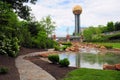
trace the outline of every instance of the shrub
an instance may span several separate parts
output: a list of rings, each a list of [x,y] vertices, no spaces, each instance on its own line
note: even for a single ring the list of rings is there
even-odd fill
[[[54,47],[56,51],[60,51],[60,49],[61,49],[59,45],[57,45]]]
[[[57,43],[51,39],[50,38],[46,38],[42,37],[44,38],[40,37],[32,37],[32,47],[34,48],[45,49],[54,48],[54,47]]]
[[[57,64],[59,61],[59,55],[49,55],[48,58],[53,64]]]
[[[63,67],[68,67],[68,66],[70,63],[68,59],[66,58],[62,59],[64,60],[60,60],[59,64]]]
[[[120,33],[118,33],[114,34],[116,33],[113,34],[109,36],[109,40],[113,40],[120,39]]]
[[[108,41],[108,36],[97,34],[98,35],[94,35],[92,36],[92,40],[90,41],[95,42],[103,42]]]
[[[108,49],[112,49],[114,47],[111,45],[103,45]]]
[[[8,68],[6,67],[0,67],[0,74],[4,74],[8,73]]]
[[[11,44],[12,45],[11,48],[12,46],[11,50],[12,48],[11,53],[7,54],[12,57],[16,57],[18,55],[19,47],[20,47],[18,43],[19,43],[19,41],[16,37],[12,39]]]
[[[11,39],[8,38],[4,36],[3,39],[0,40],[0,54],[5,55],[11,56],[12,57],[16,57],[18,53],[19,49],[19,43],[18,45],[19,42],[17,38],[16,37]]]
[[[62,45],[65,45],[69,47],[73,44],[70,42],[66,42],[62,43]]]
[[[54,48],[55,46],[59,46],[58,42],[55,41],[49,38],[48,37],[46,44],[47,48]]]
[[[62,50],[64,50],[69,46],[64,45],[62,48]]]

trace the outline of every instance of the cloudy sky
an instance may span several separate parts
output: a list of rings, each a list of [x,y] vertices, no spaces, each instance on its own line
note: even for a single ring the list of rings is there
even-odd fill
[[[85,27],[101,25],[106,25],[106,23],[110,21],[117,22],[115,21],[120,21],[120,0],[38,0],[36,4],[36,5],[29,4],[29,6],[32,8],[32,12],[38,21],[42,19],[41,18],[45,17],[49,15],[53,18],[51,19],[56,22],[56,30],[55,32],[57,36],[66,36],[67,32],[66,30],[69,28],[69,34],[72,34],[74,31],[74,16],[72,12],[73,7],[76,5],[80,5],[82,7],[83,11],[80,17],[81,19],[81,27]]]

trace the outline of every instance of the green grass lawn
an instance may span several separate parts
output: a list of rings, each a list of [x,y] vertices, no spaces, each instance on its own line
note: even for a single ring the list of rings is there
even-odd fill
[[[120,80],[120,71],[106,70],[101,70],[93,69],[81,68],[79,69],[73,70],[73,71],[67,74],[67,76],[62,80]]]
[[[96,42],[95,44],[105,45],[109,45],[114,47],[112,48],[120,48],[120,43],[111,43],[103,42],[99,43],[101,42]]]

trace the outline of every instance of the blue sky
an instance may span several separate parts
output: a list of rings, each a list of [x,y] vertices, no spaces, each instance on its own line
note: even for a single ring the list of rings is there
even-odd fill
[[[81,27],[85,27],[101,25],[106,25],[106,23],[110,21],[117,22],[115,21],[120,21],[120,0],[38,0],[36,4],[36,5],[29,4],[29,5],[32,9],[32,12],[34,16],[35,16],[38,21],[42,19],[41,18],[45,17],[49,15],[51,15],[52,19],[52,20],[56,22],[56,30],[55,32],[57,36],[66,36],[67,32],[66,31],[67,28],[69,28],[69,34],[72,34],[74,31],[74,16],[72,12],[73,7],[76,5],[80,5],[82,7],[83,11],[80,17],[81,21]]]

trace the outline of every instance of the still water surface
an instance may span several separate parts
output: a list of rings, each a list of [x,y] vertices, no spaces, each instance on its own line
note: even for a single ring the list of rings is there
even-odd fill
[[[85,68],[90,68],[99,69],[103,69],[103,64],[115,64],[120,63],[120,54],[110,53],[105,53],[103,54],[99,53],[93,54],[95,53],[80,53],[68,52],[70,53],[65,53],[59,54],[60,58],[61,59],[68,58],[70,62],[70,66],[78,67]]]

